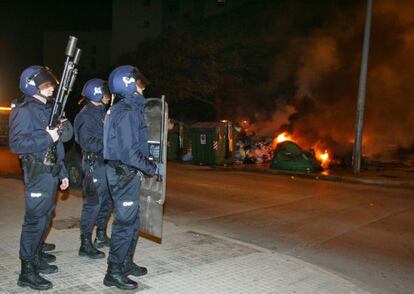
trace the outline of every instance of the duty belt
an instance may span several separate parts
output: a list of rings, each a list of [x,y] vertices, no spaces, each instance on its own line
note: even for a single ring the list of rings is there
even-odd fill
[[[82,152],[83,158],[87,160],[88,161],[96,161],[103,162],[104,159],[103,156],[95,152]]]
[[[130,166],[123,163],[119,160],[107,160],[106,163],[111,167],[118,170],[122,170],[127,173],[130,172],[136,172],[138,171],[134,168]]]
[[[141,176],[142,174],[140,171],[135,168],[132,167],[125,164],[118,160],[107,160],[107,165],[113,168],[114,168],[115,172],[119,177],[118,183],[117,184],[120,189],[122,189],[136,177],[137,175]]]
[[[142,172],[139,170],[131,166],[127,165],[123,163],[119,160],[107,160],[106,163],[109,166],[115,169],[117,173],[130,174],[132,173],[135,174],[142,176]]]
[[[122,162],[118,160],[108,160],[106,161],[107,165],[109,165],[111,167],[115,168],[120,166],[121,164],[122,166]]]
[[[46,165],[41,162],[34,157],[33,155],[27,154],[22,157],[22,165],[26,167],[29,175],[29,177],[34,177],[39,174],[45,173],[49,173],[53,175],[53,176],[57,176],[60,172],[61,166],[57,163],[53,165]]]

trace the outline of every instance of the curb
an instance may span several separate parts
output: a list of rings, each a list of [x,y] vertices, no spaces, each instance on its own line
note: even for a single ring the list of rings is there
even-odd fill
[[[332,181],[339,182],[357,184],[374,185],[392,188],[414,189],[414,181],[388,181],[380,179],[366,178],[360,178],[348,176],[325,175],[321,174],[294,171],[278,170],[273,170],[269,168],[260,168],[238,167],[211,166],[212,170],[213,169],[224,171],[229,171],[248,172],[270,174],[284,176],[296,176],[302,178],[316,180]]]

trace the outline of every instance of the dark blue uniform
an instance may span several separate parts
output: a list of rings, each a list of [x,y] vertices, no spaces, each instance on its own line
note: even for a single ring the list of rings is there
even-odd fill
[[[147,128],[144,117],[145,98],[141,94],[134,93],[126,97],[110,108],[105,119],[104,128],[104,158],[108,160],[107,177],[114,207],[114,222],[112,228],[111,245],[108,260],[109,263],[120,264],[125,262],[126,258],[135,251],[136,242],[138,238],[139,226],[139,195],[142,173],[151,176],[155,175],[156,169],[156,165],[149,160],[148,135]]]
[[[24,174],[25,192],[25,213],[21,236],[20,249],[20,256],[22,260],[32,261],[40,248],[41,243],[46,233],[51,221],[52,212],[55,206],[55,198],[59,179],[67,178],[67,173],[63,163],[64,155],[64,150],[63,145],[59,140],[56,146],[56,150],[57,160],[55,165],[51,166],[47,166],[43,164],[44,157],[49,147],[53,145],[53,140],[46,130],[48,124],[48,120],[52,109],[49,105],[44,104],[33,97],[26,95],[23,103],[14,107],[10,115],[9,126],[9,144],[12,152],[18,154],[21,160]]]
[[[83,184],[85,199],[82,211],[80,228],[82,234],[91,234],[95,223],[97,223],[98,228],[106,229],[107,220],[112,206],[112,201],[109,192],[106,176],[106,166],[103,159],[103,123],[106,112],[105,105],[96,106],[89,102],[79,113],[76,117],[74,123],[75,140],[80,144],[83,154],[82,165],[84,176]]]

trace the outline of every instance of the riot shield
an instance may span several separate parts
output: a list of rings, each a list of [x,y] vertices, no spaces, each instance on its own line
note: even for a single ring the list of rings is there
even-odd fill
[[[150,156],[153,161],[157,163],[162,163],[164,168],[162,177],[142,177],[140,195],[140,236],[156,242],[161,243],[162,235],[163,213],[163,207],[166,195],[166,180],[167,150],[168,118],[168,105],[165,101],[165,97],[160,98],[148,98],[146,103],[145,114],[145,118],[148,130],[148,141],[150,152]]]

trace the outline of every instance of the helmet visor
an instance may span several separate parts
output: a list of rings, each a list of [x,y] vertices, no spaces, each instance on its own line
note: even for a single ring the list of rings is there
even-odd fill
[[[141,73],[137,67],[134,67],[133,71],[132,72],[132,77],[136,78],[134,79],[136,80],[140,80],[146,88],[150,83],[150,81]]]
[[[101,89],[102,89],[103,96],[108,95],[110,96],[111,94],[109,90],[108,84],[109,83],[105,82],[102,87]]]
[[[59,82],[58,80],[51,70],[47,67],[42,67],[41,69],[32,75],[29,79],[34,81],[34,82],[37,88],[38,86],[46,82],[50,82],[56,86],[60,83]]]

